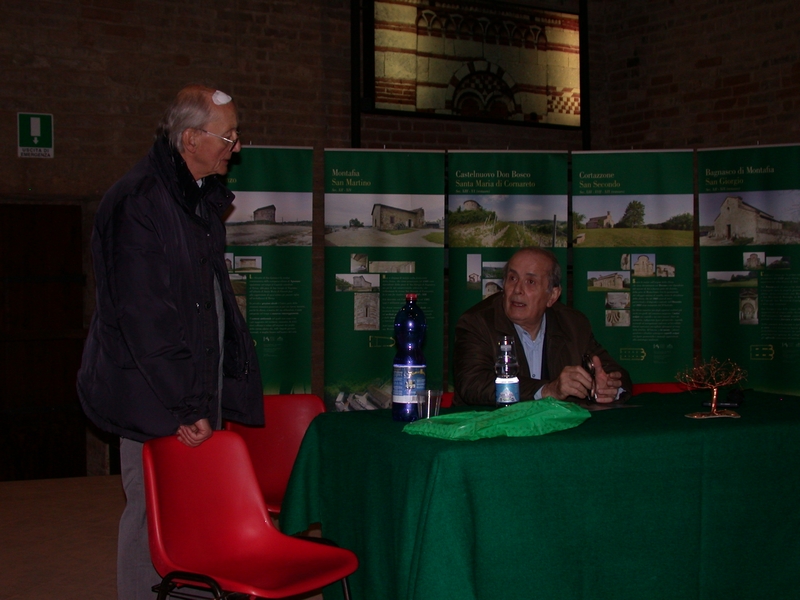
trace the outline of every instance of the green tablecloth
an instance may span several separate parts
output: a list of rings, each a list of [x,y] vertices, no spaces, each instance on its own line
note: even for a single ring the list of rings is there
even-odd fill
[[[640,407],[598,412],[577,428],[537,437],[491,439],[463,442],[408,435],[387,411],[322,414],[312,423],[300,450],[280,516],[281,528],[288,533],[302,531],[311,523],[321,522],[323,534],[357,553],[361,567],[351,576],[352,600],[433,600],[630,599],[635,600],[800,598],[800,398],[750,393],[740,409],[741,419],[688,420],[684,414],[701,408],[702,394],[644,395],[631,400]],[[338,587],[327,588],[325,598],[340,597]]]

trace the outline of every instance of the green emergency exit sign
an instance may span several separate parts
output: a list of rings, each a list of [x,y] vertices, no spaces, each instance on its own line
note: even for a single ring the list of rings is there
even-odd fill
[[[46,114],[17,113],[18,119],[18,157],[41,158],[53,158],[54,154],[53,147],[53,114]]]

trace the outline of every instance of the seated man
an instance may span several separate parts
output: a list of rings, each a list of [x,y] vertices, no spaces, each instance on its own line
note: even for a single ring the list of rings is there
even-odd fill
[[[633,387],[628,373],[613,360],[608,353],[594,338],[589,320],[580,312],[559,303],[561,271],[556,257],[548,250],[532,247],[521,249],[512,256],[504,269],[504,289],[475,305],[462,315],[456,326],[454,354],[455,404],[495,404],[495,365],[498,342],[502,335],[513,335],[519,364],[520,400],[529,400],[549,397],[582,403],[589,395],[602,404],[625,399]],[[595,378],[581,366],[584,355],[591,358],[595,373]]]

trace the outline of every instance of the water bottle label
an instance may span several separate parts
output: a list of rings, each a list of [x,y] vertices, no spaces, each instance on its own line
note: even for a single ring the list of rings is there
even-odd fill
[[[499,405],[507,405],[516,403],[520,401],[519,386],[519,380],[516,376],[511,378],[496,378],[495,382],[496,392],[496,403]]]
[[[416,393],[424,391],[426,386],[426,367],[423,365],[394,365],[393,372],[392,401],[396,403],[417,403]]]

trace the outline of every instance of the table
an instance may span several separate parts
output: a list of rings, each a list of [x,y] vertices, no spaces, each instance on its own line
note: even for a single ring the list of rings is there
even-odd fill
[[[538,437],[489,439],[463,443],[409,435],[384,411],[321,414],[311,425],[300,450],[279,518],[286,533],[302,532],[311,523],[321,523],[323,535],[356,552],[361,566],[351,577],[353,600],[432,600],[631,599],[800,598],[800,398],[747,392],[738,419],[690,420],[683,415],[700,409],[704,395],[698,393],[646,394],[630,400],[639,407],[596,412],[579,427]],[[324,598],[340,597],[332,586]]]

